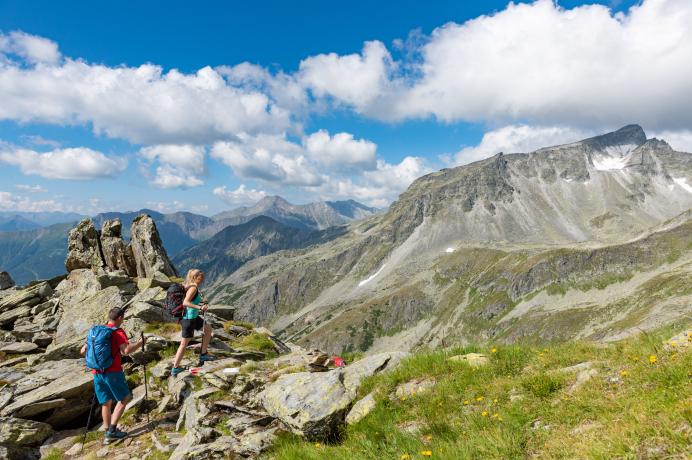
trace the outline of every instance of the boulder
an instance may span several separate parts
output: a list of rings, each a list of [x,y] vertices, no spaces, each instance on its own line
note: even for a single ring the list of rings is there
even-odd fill
[[[208,311],[215,314],[221,318],[225,320],[233,320],[235,312],[235,307],[226,305],[210,305]]]
[[[373,393],[369,393],[369,394],[354,404],[347,416],[345,420],[347,424],[355,424],[366,416],[376,407],[376,402]]]
[[[20,318],[29,316],[31,313],[31,307],[27,306],[21,306],[0,314],[0,326],[5,326],[13,324],[16,320]]]
[[[70,272],[77,269],[94,268],[102,268],[104,264],[101,254],[99,235],[91,219],[86,218],[68,233],[68,252],[65,264],[66,270]]]
[[[0,313],[13,309],[19,306],[27,306],[32,307],[44,301],[53,295],[53,290],[48,282],[40,282],[36,284],[24,289],[11,294],[0,299]]]
[[[45,423],[10,417],[0,417],[0,444],[6,444],[16,446],[38,446],[53,433],[51,426]]]
[[[95,324],[105,324],[109,310],[114,307],[122,307],[125,302],[117,286],[112,286],[101,290],[78,303],[63,303],[61,297],[61,306],[63,310],[62,316],[56,332],[55,341],[59,343],[78,337],[85,337],[86,333],[91,326]]]
[[[261,395],[263,406],[270,415],[279,419],[293,432],[306,438],[311,441],[323,441],[337,439],[341,434],[340,430],[353,398],[343,385],[344,372],[340,369],[334,371],[319,373],[310,373],[306,372],[282,375],[272,384],[267,387]]]
[[[14,281],[8,272],[4,271],[0,272],[0,290],[3,290],[8,289],[15,286],[15,282]]]
[[[16,342],[14,343],[7,344],[0,347],[0,352],[11,354],[21,354],[30,353],[34,351],[39,348],[35,343],[27,342]]]
[[[122,224],[120,219],[104,220],[101,231],[100,242],[105,265],[109,269],[113,271],[120,270],[124,271],[129,276],[136,277],[136,272],[134,258],[130,246],[125,243],[122,238]]]
[[[137,286],[140,291],[149,290],[147,289],[159,287],[165,289],[167,289],[172,283],[168,276],[158,271],[152,274],[151,277],[137,279]]]
[[[380,372],[393,369],[409,353],[399,352],[391,352],[369,356],[346,367],[325,372],[315,373],[304,372],[280,375],[274,383],[267,386],[259,397],[266,411],[272,416],[279,419],[293,432],[315,441],[324,441],[336,439],[340,436],[346,414],[356,396],[358,388],[363,379]]]
[[[178,275],[168,257],[153,219],[147,215],[141,215],[134,219],[131,229],[131,237],[130,246],[133,254],[137,276],[141,278],[151,278],[158,271],[169,277]]]

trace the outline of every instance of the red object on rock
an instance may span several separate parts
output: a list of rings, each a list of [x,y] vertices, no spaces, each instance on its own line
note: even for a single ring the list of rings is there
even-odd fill
[[[345,364],[343,358],[342,358],[338,356],[335,356],[331,358],[332,363],[337,367],[344,367]]]

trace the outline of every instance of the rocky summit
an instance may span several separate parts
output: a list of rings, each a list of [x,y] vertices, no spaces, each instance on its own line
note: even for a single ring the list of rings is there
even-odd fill
[[[341,438],[350,408],[357,402],[358,389],[366,378],[394,369],[407,354],[398,352],[376,354],[338,367],[323,352],[283,342],[267,329],[233,321],[233,308],[213,304],[203,320],[213,328],[210,350],[218,359],[196,369],[193,350],[183,362],[190,370],[171,377],[172,357],[180,341],[179,325],[163,308],[166,287],[179,279],[162,246],[154,222],[145,214],[134,219],[130,244],[122,242],[120,221],[105,221],[100,231],[86,218],[70,232],[66,275],[16,288],[7,275],[0,296],[0,457],[9,459],[66,458],[158,458],[187,459],[210,458],[254,458],[271,446],[280,434],[294,433],[315,442],[332,442]],[[127,306],[123,328],[135,341],[142,333],[148,338],[146,348],[122,359],[133,396],[121,423],[132,433],[130,438],[113,446],[103,446],[98,430],[100,409],[92,407],[93,379],[79,351],[92,324],[103,324],[110,308]],[[198,350],[201,337],[195,338],[189,348]],[[91,419],[88,431],[83,430]]]
[[[278,252],[251,261],[214,284],[211,299],[236,306],[237,318],[268,326],[284,339],[333,352],[395,350],[474,340],[548,340],[584,337],[610,341],[640,330],[658,327],[690,313],[692,170],[692,154],[674,151],[664,140],[648,139],[641,127],[632,124],[617,131],[570,144],[543,148],[527,153],[502,153],[475,163],[432,173],[416,180],[385,213],[351,224],[342,236],[306,249]]]

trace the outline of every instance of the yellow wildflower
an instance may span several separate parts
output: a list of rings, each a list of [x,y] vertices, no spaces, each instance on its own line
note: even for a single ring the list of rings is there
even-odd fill
[[[623,378],[624,377],[630,374],[628,372],[627,370],[622,370],[621,372],[620,370],[620,374]]]
[[[424,451],[421,451],[421,455],[425,457],[431,457],[432,455],[432,451],[428,450]]]
[[[651,364],[655,364],[657,362],[657,358],[656,355],[650,355],[649,357],[649,361]]]
[[[486,411],[484,411],[480,414],[484,417],[487,417],[488,416],[488,412]]]
[[[492,416],[492,418],[498,418],[499,416],[499,414],[498,413],[494,413]]]
[[[484,396],[479,396],[475,399],[478,401],[482,401],[484,400]]]
[[[425,435],[425,440],[429,442],[430,441],[432,441],[432,437],[431,435],[427,435],[426,437]]]
[[[319,443],[315,443],[314,447],[316,448],[320,448],[321,446],[321,444]]]
[[[407,397],[406,399],[406,396],[403,396],[399,399],[402,401],[406,401]]]
[[[493,401],[493,403],[497,404],[498,403],[498,399],[496,397]]]
[[[497,350],[494,346],[491,350],[492,353],[496,353],[497,351]]]
[[[497,417],[498,421],[503,421],[503,418],[500,416]]]
[[[670,344],[670,346],[675,347],[677,346],[677,342],[675,341],[671,341]]]
[[[469,405],[470,401],[469,403],[469,400],[464,400],[463,404],[465,405]]]
[[[409,460],[411,458],[409,454],[407,453],[405,453],[401,455],[400,460]]]

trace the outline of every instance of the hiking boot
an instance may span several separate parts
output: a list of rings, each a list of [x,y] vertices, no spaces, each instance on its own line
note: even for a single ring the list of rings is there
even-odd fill
[[[179,374],[187,370],[185,367],[173,367],[171,370],[171,375],[172,377],[176,377]]]
[[[127,432],[121,431],[116,428],[117,429],[106,431],[104,439],[104,444],[109,444],[116,441],[124,439],[128,434]]]
[[[205,353],[200,355],[199,360],[202,363],[215,360],[217,359],[216,357],[207,353]]]

